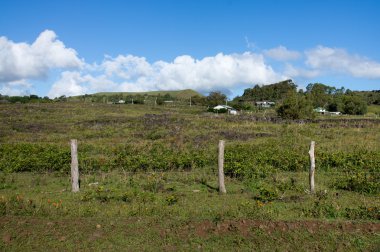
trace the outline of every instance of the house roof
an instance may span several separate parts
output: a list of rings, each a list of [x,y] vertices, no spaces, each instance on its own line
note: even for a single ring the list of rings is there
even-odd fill
[[[218,110],[223,109],[233,109],[233,107],[226,105],[217,105],[217,106],[212,109]]]
[[[324,108],[318,107],[319,108],[315,108],[314,111],[317,112],[327,112]]]

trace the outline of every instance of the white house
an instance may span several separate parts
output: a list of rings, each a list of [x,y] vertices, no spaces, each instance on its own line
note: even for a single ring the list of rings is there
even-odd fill
[[[317,107],[319,108],[314,109],[314,112],[321,114],[325,114],[329,111],[327,111],[323,108],[321,107]]]
[[[228,114],[235,115],[239,114],[238,113],[233,107],[226,105],[218,105],[213,108],[213,109],[217,111],[222,110],[220,109],[224,109],[227,110]]]
[[[264,108],[269,108],[275,105],[275,102],[267,101],[257,101],[259,102],[255,102],[256,106]]]
[[[233,109],[231,106],[225,105],[218,105],[212,109],[216,110],[225,109],[227,110],[232,109]]]

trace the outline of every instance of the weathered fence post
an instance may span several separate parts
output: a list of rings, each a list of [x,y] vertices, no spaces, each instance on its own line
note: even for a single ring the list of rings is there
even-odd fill
[[[223,170],[224,164],[224,152],[225,142],[224,140],[220,140],[219,142],[219,146],[218,163],[218,170],[219,188],[219,193],[226,193],[226,190],[224,182],[224,168]]]
[[[310,150],[309,149],[310,161],[310,168],[309,175],[310,189],[310,193],[315,193],[315,185],[314,181],[315,167],[315,159],[314,152],[315,142],[313,141],[311,141]]]
[[[79,190],[79,175],[78,164],[77,145],[77,141],[76,139],[72,139],[71,142],[71,176],[72,188],[72,192],[78,192]]]

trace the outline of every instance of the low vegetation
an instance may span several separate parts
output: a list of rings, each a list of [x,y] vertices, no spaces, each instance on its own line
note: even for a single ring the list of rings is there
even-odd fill
[[[379,119],[343,118],[330,117],[311,120],[284,120],[277,118],[273,110],[265,110],[236,116],[208,113],[201,106],[161,106],[134,104],[113,104],[78,102],[57,102],[53,103],[2,104],[0,112],[0,198],[0,248],[4,250],[20,250],[28,247],[34,250],[130,250],[138,248],[144,250],[270,250],[375,250],[379,249],[380,216],[379,185],[380,177],[380,157],[379,153],[380,123]],[[74,194],[70,192],[70,154],[69,141],[73,138],[78,139],[81,192]],[[218,195],[216,170],[217,164],[217,144],[219,139],[226,139],[225,164],[227,195]],[[316,141],[316,178],[317,194],[311,195],[308,191],[308,150],[311,139]]]

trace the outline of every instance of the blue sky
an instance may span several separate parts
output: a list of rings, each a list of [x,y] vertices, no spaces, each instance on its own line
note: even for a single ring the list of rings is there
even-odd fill
[[[214,90],[222,90],[232,97],[241,94],[243,89],[257,84],[267,84],[291,77],[301,88],[312,82],[320,82],[330,85],[358,90],[380,89],[380,14],[380,1],[353,1],[324,0],[314,1],[301,0],[275,1],[230,1],[216,0],[170,1],[60,0],[43,0],[35,1],[1,0],[0,5],[0,93],[13,95],[33,93],[42,96],[74,95],[102,91],[135,91],[192,88],[205,93]]]

